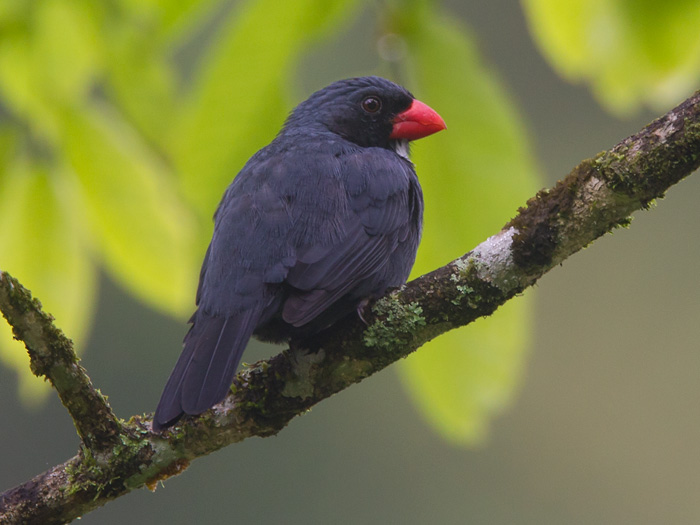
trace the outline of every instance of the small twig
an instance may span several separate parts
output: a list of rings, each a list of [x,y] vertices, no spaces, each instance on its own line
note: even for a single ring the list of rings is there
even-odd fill
[[[80,366],[71,341],[53,323],[53,318],[42,311],[40,302],[32,297],[30,292],[11,276],[5,272],[0,271],[0,310],[12,327],[15,338],[25,343],[30,359],[33,374],[47,378],[56,390],[63,404],[71,415],[77,431],[84,445],[93,453],[109,448],[119,441],[119,434],[123,432],[121,425],[102,394],[94,388],[84,369]]]

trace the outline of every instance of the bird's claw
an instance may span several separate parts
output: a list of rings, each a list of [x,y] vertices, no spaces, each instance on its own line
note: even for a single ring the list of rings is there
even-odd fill
[[[356,310],[358,316],[361,320],[366,326],[369,326],[369,324],[363,315],[365,309],[369,303],[369,299],[363,299],[358,305]]]

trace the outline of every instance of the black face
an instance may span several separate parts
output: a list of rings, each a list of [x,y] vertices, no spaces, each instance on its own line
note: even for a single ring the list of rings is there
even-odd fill
[[[361,77],[338,81],[315,93],[297,107],[291,116],[288,125],[300,124],[321,126],[360,146],[389,147],[391,133],[393,126],[392,121],[397,114],[409,108],[414,97],[402,87],[380,77]]]

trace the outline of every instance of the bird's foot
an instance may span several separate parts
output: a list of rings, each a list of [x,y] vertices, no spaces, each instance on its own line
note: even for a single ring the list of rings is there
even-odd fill
[[[361,320],[366,326],[369,326],[369,324],[364,317],[364,311],[365,309],[368,305],[370,301],[369,299],[363,299],[358,305],[356,310],[358,316]]]

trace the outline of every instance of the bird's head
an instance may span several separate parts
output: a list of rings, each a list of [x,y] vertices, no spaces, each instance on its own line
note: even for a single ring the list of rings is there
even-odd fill
[[[421,138],[442,130],[446,128],[444,121],[432,108],[414,98],[412,94],[404,88],[386,79],[371,76],[347,79],[336,82],[314,93],[293,111],[287,123],[287,127],[307,126],[314,129],[322,128],[338,135],[362,147],[382,147],[397,150],[397,144]]]

